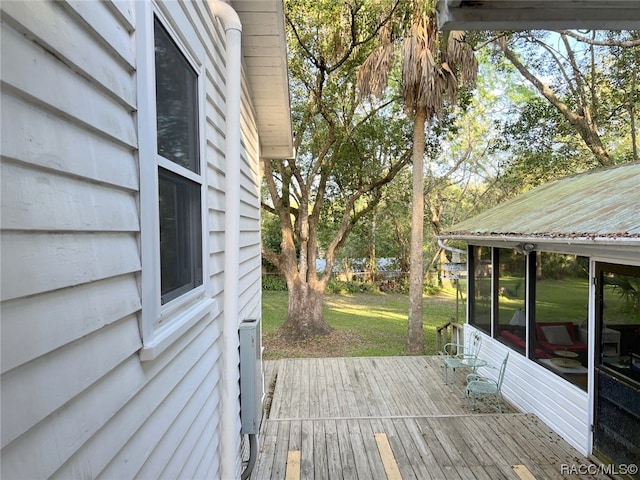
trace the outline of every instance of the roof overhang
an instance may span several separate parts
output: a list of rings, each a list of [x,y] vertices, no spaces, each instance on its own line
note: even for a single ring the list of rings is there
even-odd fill
[[[538,29],[551,30],[584,29],[621,30],[638,29],[640,25],[640,1],[636,0],[438,0],[438,25],[441,30],[531,30]]]
[[[293,158],[294,154],[289,89],[286,39],[283,0],[231,0],[231,4],[238,14],[243,27],[242,40],[242,50],[245,70],[254,105],[260,139],[260,157],[265,158]]]

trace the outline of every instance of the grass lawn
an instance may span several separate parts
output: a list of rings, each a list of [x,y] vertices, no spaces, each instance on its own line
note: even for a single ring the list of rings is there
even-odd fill
[[[407,331],[408,296],[403,294],[363,293],[348,295],[326,295],[324,305],[325,320],[335,329],[330,335],[294,344],[287,344],[280,339],[277,330],[283,323],[286,317],[288,292],[263,291],[262,321],[264,354],[264,359],[276,359],[290,357],[370,356],[379,356],[402,355]],[[456,299],[455,290],[441,292],[438,296],[429,296],[424,298],[424,321],[426,354],[436,354],[436,328],[456,319]],[[460,299],[459,314],[459,322],[464,323],[465,307]]]

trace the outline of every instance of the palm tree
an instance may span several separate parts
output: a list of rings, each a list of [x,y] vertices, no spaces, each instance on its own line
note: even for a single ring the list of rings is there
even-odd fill
[[[399,60],[401,69],[401,84],[402,96],[407,113],[413,117],[414,126],[413,131],[412,231],[411,238],[408,331],[405,348],[406,354],[422,354],[424,350],[423,319],[423,270],[424,180],[425,125],[441,115],[445,102],[456,103],[459,84],[472,86],[475,82],[478,65],[472,50],[465,42],[465,33],[459,32],[439,33],[436,21],[435,0],[412,0],[406,2],[406,10],[399,13],[398,22],[389,22],[381,32],[380,46],[371,54],[359,70],[358,87],[362,97],[374,96],[381,97],[386,89],[395,58]]]

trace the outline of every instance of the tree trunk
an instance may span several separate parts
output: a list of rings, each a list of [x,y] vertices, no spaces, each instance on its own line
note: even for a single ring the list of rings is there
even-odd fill
[[[325,335],[331,332],[333,328],[324,320],[323,311],[324,287],[321,282],[306,282],[298,278],[288,282],[289,296],[287,318],[285,322],[280,329],[282,336],[288,341],[298,341],[321,335]]]
[[[410,254],[409,312],[407,338],[405,348],[405,353],[411,355],[424,355],[423,308],[423,237],[424,215],[424,157],[426,110],[420,107],[416,112],[414,120],[413,141],[413,164],[412,173],[413,177],[412,188],[413,193],[412,204],[412,214]]]

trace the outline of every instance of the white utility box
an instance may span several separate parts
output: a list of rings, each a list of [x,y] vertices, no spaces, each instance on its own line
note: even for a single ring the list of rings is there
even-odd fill
[[[258,434],[262,415],[264,394],[264,379],[262,365],[261,325],[258,319],[243,321],[239,326],[240,380],[241,434]]]

